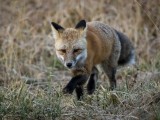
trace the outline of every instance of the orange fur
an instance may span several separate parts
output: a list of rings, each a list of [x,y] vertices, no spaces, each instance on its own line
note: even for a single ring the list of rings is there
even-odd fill
[[[77,24],[75,28],[69,28],[65,29],[60,26],[57,24],[53,23],[53,30],[55,42],[55,46],[57,55],[64,65],[70,67],[69,64],[71,64],[72,68],[70,68],[71,72],[72,72],[73,76],[83,75],[87,75],[89,77],[93,72],[93,68],[97,67],[95,66],[99,64],[109,78],[111,86],[111,90],[112,89],[116,87],[116,81],[115,76],[118,65],[125,64],[131,61],[132,61],[133,64],[134,58],[134,49],[131,43],[128,38],[122,33],[114,29],[103,23],[94,21],[95,22],[89,22],[87,23],[83,20]]]

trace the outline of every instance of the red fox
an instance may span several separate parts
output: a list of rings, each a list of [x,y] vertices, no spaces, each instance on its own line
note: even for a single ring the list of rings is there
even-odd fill
[[[96,67],[97,65],[101,66],[101,67],[108,77],[109,79],[110,85],[110,89],[113,90],[116,86],[116,80],[115,76],[117,67],[121,65],[126,65],[124,64],[130,63],[134,64],[135,62],[135,52],[134,48],[132,44],[129,40],[129,38],[122,33],[103,23],[97,21],[89,22],[85,23],[87,22],[85,20],[81,20],[75,27],[76,28],[66,28],[66,29],[59,25],[53,22],[51,22],[51,23],[53,34],[55,41],[55,46],[56,54],[59,59],[72,73],[73,77],[63,90],[63,93],[68,93],[73,94],[71,93],[75,90],[77,95],[77,99],[81,99],[83,95],[83,87],[87,80],[88,80],[87,88],[88,94],[92,94],[94,91],[97,78],[98,71]]]

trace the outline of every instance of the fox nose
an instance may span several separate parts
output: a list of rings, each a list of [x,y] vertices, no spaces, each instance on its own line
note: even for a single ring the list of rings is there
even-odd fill
[[[71,68],[72,67],[72,63],[68,63],[65,65],[69,68]]]

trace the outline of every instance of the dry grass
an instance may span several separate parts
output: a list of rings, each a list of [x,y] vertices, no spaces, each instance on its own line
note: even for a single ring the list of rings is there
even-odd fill
[[[117,119],[136,120],[140,119],[153,120],[160,119],[160,60],[160,6],[160,1],[158,0],[151,1],[147,0],[139,0],[123,1],[119,0],[115,1],[107,0],[70,0],[66,1],[58,0],[50,0],[46,1],[42,0],[28,0],[24,1],[16,0],[7,0],[1,1],[0,8],[0,89],[0,118],[5,120],[16,119],[69,119],[79,120],[84,119]],[[99,82],[95,94],[91,96],[85,95],[84,101],[78,102],[74,96],[65,96],[61,94],[62,87],[70,78],[69,73],[65,72],[64,68],[55,57],[53,43],[51,36],[50,22],[54,21],[66,27],[70,27],[75,25],[80,19],[85,19],[88,21],[99,20],[123,32],[130,37],[136,49],[137,57],[137,67],[126,68],[119,70],[117,77],[118,83],[118,88],[114,91],[108,91],[107,81],[103,79],[107,79],[103,74],[99,76]]]

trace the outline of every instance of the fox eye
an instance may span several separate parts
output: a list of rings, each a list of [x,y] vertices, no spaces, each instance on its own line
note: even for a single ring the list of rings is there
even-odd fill
[[[65,52],[66,54],[66,50],[65,49],[62,49],[58,50],[59,52],[64,54]]]
[[[73,53],[77,53],[82,51],[82,49],[75,49],[74,48]]]

